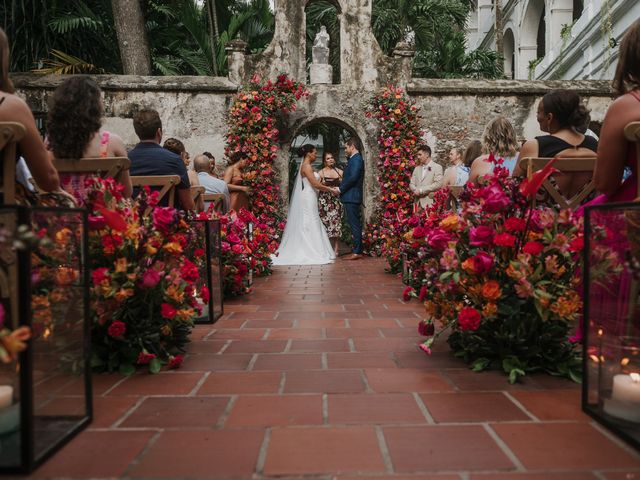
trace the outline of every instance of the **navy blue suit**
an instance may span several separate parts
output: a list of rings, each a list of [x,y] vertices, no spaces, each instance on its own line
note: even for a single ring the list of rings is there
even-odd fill
[[[353,240],[353,253],[358,254],[362,254],[362,233],[361,206],[363,199],[364,163],[362,155],[358,152],[349,158],[347,166],[344,171],[343,175],[343,179],[339,187],[341,193],[339,198],[344,205]]]

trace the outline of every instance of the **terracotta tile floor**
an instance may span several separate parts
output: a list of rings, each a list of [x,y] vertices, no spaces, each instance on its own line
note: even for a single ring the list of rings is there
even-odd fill
[[[417,301],[405,304],[399,299],[403,288],[397,278],[384,273],[384,261],[368,259],[356,263],[340,261],[331,266],[278,268],[272,277],[257,280],[252,295],[226,303],[225,316],[212,326],[197,326],[182,369],[153,376],[142,374],[126,379],[114,375],[96,377],[95,421],[35,474],[31,478],[268,478],[437,480],[602,480],[611,479],[640,480],[640,454],[615,439],[580,412],[580,387],[567,381],[537,375],[516,386],[508,385],[504,376],[496,372],[473,373],[451,355],[443,341],[429,358],[417,349],[416,323],[422,312]],[[72,384],[60,391],[71,402],[78,391]]]

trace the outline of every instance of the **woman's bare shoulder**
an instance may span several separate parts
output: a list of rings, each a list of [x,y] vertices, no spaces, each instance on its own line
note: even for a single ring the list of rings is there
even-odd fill
[[[22,123],[29,119],[33,119],[33,115],[26,102],[19,97],[13,94],[3,94],[0,98],[3,98],[2,103],[0,106],[0,121],[14,121]]]

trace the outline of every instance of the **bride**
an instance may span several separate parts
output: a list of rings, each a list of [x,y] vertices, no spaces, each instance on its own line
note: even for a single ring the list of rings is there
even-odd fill
[[[318,208],[317,190],[326,191],[336,193],[333,188],[322,185],[317,178],[311,164],[316,159],[317,151],[313,145],[307,144],[300,147],[298,154],[303,158],[299,172],[296,178],[290,203],[286,226],[283,235],[278,251],[272,258],[274,265],[316,265],[332,263],[336,257],[325,228],[320,219]]]

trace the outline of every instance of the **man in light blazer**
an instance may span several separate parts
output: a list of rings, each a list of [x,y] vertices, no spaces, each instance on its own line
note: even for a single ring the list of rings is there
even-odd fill
[[[432,193],[442,187],[443,177],[443,167],[431,160],[431,148],[427,145],[420,145],[416,155],[417,165],[414,169],[410,183],[410,189],[415,197],[414,204],[422,210],[433,203]]]

